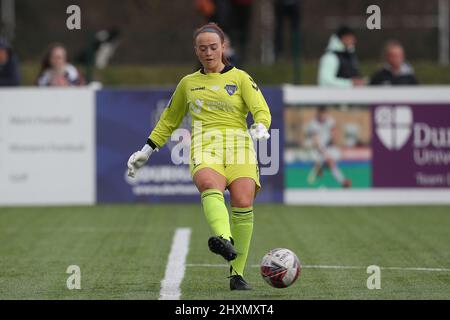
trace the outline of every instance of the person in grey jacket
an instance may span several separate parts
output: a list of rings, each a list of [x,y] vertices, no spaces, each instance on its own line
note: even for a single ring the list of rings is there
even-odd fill
[[[0,36],[0,86],[20,86],[20,81],[19,64],[17,58],[13,52],[11,47],[6,39]]]
[[[405,61],[405,55],[403,47],[399,41],[391,40],[386,43],[383,53],[383,64],[379,70],[372,75],[370,82],[371,85],[417,85],[418,83],[412,66]]]
[[[345,26],[341,26],[330,38],[325,54],[321,57],[320,61],[318,79],[318,84],[321,86],[327,86],[343,88],[365,85],[365,81],[361,76],[359,65],[355,51],[356,38],[353,31],[349,28]]]

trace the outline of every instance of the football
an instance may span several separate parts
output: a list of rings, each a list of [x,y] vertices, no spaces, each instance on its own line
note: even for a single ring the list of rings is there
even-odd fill
[[[295,253],[288,249],[284,248],[277,248],[271,250],[263,257],[260,268],[261,275],[266,282],[273,287],[278,288],[286,288],[293,284],[299,277],[301,270],[301,263]]]

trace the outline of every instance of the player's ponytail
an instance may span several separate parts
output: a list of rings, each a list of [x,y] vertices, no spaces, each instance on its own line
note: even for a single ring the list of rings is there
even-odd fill
[[[194,45],[197,38],[199,34],[203,33],[208,32],[216,33],[220,38],[222,44],[224,44],[225,40],[225,34],[223,30],[215,23],[210,23],[206,24],[195,30],[193,37]],[[231,64],[225,56],[226,55],[222,54],[222,63],[224,63],[224,65],[229,65]]]

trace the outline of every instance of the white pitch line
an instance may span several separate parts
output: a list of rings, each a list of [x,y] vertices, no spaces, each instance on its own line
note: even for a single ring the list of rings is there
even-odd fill
[[[185,263],[188,252],[191,233],[191,228],[177,228],[174,235],[166,269],[164,278],[161,282],[161,287],[159,300],[179,300],[181,293],[180,285],[184,277],[186,264]]]
[[[392,270],[415,271],[438,272],[450,272],[450,268],[435,268],[413,267],[380,267],[381,270]],[[302,268],[309,269],[363,269],[367,269],[367,267],[361,266],[352,266],[330,265],[302,265]],[[186,267],[227,267],[230,265],[222,264],[186,264]],[[249,267],[255,268],[259,268],[259,265],[252,265]]]
[[[419,271],[438,272],[450,272],[450,269],[446,268],[431,268],[413,267],[381,267],[381,269],[392,270],[398,270],[415,271]]]

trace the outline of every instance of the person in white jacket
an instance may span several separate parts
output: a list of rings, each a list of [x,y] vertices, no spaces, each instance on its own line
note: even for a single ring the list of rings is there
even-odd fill
[[[352,30],[346,26],[342,26],[331,36],[325,53],[320,60],[318,79],[318,85],[323,86],[346,88],[365,85],[365,81],[361,76],[359,65],[355,51],[356,38]]]

